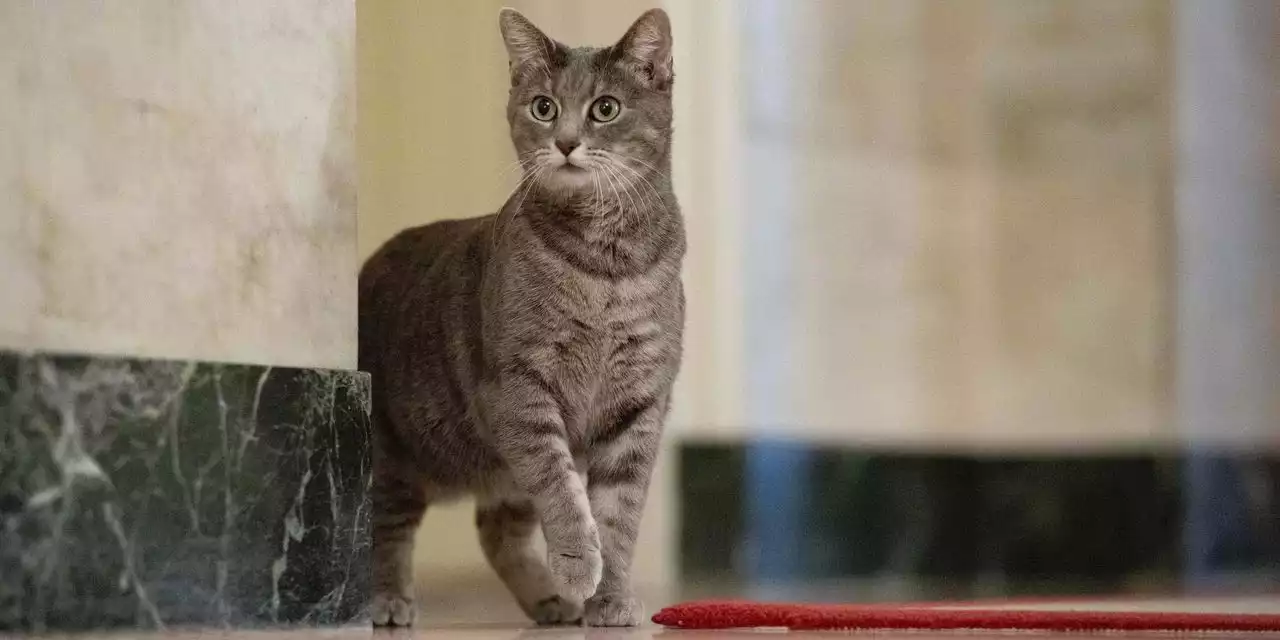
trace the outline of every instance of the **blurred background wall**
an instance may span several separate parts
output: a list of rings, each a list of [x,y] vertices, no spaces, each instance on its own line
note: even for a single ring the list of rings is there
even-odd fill
[[[749,407],[742,422],[719,421],[732,433],[780,428],[814,438],[887,446],[1054,447],[1145,445],[1167,432],[1171,211],[1169,205],[1169,4],[1162,2],[897,2],[737,2],[741,32],[744,183],[749,203],[732,222],[745,228],[743,323],[747,326]]]
[[[642,581],[670,583],[682,561],[676,535],[701,517],[698,531],[712,535],[725,500],[689,503],[704,494],[732,500],[761,488],[710,467],[711,458],[682,456],[685,465],[707,465],[705,483],[688,484],[696,469],[672,470],[674,452],[689,446],[726,451],[770,443],[882,454],[1102,462],[1124,455],[1141,461],[1197,447],[1264,447],[1280,445],[1280,276],[1275,261],[1280,232],[1276,42],[1280,23],[1269,0],[975,0],[958,4],[935,0],[719,0],[663,3],[673,19],[677,49],[675,183],[690,229],[688,341],[665,463],[652,499],[638,562]],[[438,3],[388,0],[359,6],[361,253],[365,256],[398,229],[439,219],[493,212],[516,181],[503,113],[507,68],[494,17],[502,2]],[[651,2],[513,1],[550,35],[574,44],[609,44]],[[466,504],[429,514],[419,546],[424,580],[437,587],[453,575],[484,575]],[[804,501],[785,487],[806,477],[814,459],[774,457],[764,447],[756,480],[778,492],[773,507]],[[830,480],[813,499],[837,501],[848,481]],[[769,518],[781,523],[798,514],[775,510]],[[815,539],[807,529],[782,545]]]
[[[1177,395],[1183,436],[1194,441],[1214,442],[1246,450],[1280,445],[1280,3],[1255,1],[1213,2],[1183,0],[1177,4],[1177,168],[1175,192],[1177,205],[1178,369]]]
[[[354,369],[356,365],[356,229],[354,1],[340,0],[292,3],[140,0],[121,4],[53,0],[0,3],[0,85],[9,89],[0,106],[0,348]]]

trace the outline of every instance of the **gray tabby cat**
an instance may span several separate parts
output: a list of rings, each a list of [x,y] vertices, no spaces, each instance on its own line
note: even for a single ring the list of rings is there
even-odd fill
[[[674,380],[681,360],[684,305],[680,274],[686,239],[670,176],[673,68],[669,19],[660,9],[646,12],[612,48],[571,48],[548,38],[517,11],[504,9],[499,21],[510,59],[511,86],[506,116],[524,178],[500,211],[487,217],[439,222],[401,232],[368,260],[360,276],[360,363],[373,377],[375,431],[373,621],[379,625],[411,625],[415,616],[411,562],[414,532],[429,504],[472,493],[478,498],[476,522],[486,557],[529,617],[541,624],[637,625],[643,614],[629,580],[632,553]],[[534,534],[540,523],[547,542],[546,560],[534,548]]]

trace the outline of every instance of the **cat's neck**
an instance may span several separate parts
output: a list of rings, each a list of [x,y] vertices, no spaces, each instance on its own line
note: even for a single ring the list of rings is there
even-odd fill
[[[651,189],[644,192],[648,197],[624,194],[621,189],[609,191],[603,207],[593,191],[586,196],[563,197],[541,191],[532,191],[521,200],[519,195],[509,201],[497,223],[501,226],[512,225],[527,232],[505,235],[509,242],[516,244],[528,242],[538,250],[559,254],[581,271],[597,276],[620,277],[649,273],[658,265],[678,265],[684,253],[685,233],[682,218],[667,175],[663,174],[650,179]],[[662,274],[671,270],[663,267]]]
[[[598,233],[611,230],[617,234],[630,235],[656,225],[661,226],[678,221],[678,210],[672,189],[669,171],[659,170],[638,175],[628,183],[615,177],[611,180],[601,178],[596,188],[566,194],[536,187],[530,188],[526,194],[514,194],[507,207],[512,214],[545,219],[555,224],[568,226]]]

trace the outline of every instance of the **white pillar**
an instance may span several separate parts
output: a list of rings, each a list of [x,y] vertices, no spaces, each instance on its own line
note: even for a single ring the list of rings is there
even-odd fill
[[[1271,0],[1179,0],[1176,13],[1177,213],[1177,384],[1178,411],[1184,436],[1195,443],[1252,448],[1265,443],[1280,445],[1280,155],[1280,2]]]

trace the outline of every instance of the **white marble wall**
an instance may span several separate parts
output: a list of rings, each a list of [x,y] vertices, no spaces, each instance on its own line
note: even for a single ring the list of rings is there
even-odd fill
[[[0,306],[0,347],[353,369],[356,363],[356,241],[354,0],[130,0],[126,2],[86,2],[82,0],[11,0],[0,3]]]

